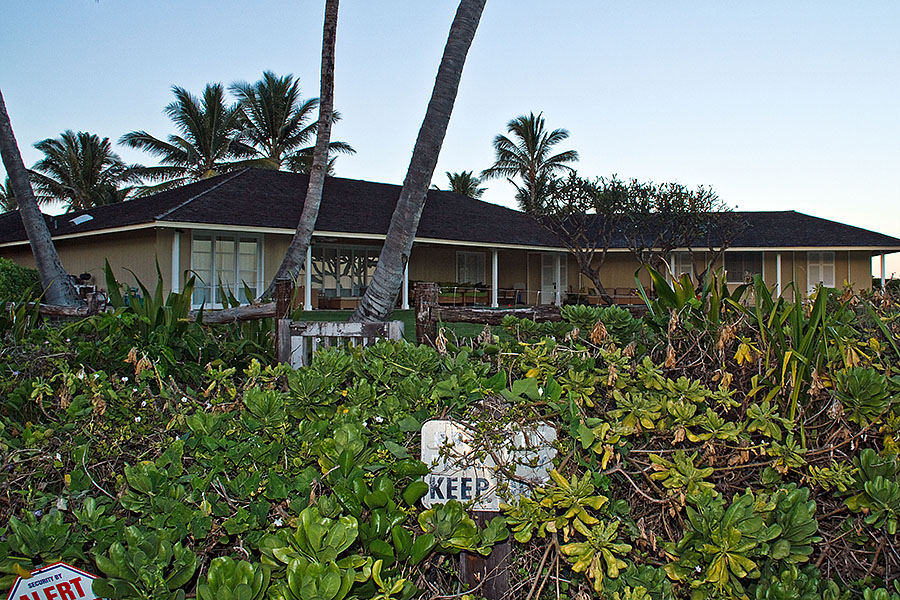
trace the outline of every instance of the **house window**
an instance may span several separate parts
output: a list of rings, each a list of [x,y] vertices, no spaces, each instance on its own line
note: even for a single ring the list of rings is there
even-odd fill
[[[727,283],[739,284],[750,282],[754,275],[762,275],[762,252],[726,252],[724,255],[724,261]]]
[[[672,275],[676,280],[680,279],[682,275],[687,275],[693,279],[693,264],[690,252],[673,252],[670,257],[670,267]]]
[[[381,248],[361,246],[325,246],[314,246],[312,250],[312,271],[311,278],[314,288],[318,287],[326,297],[358,297],[364,295],[373,276]]]
[[[485,280],[485,253],[479,252],[463,252],[457,252],[457,283],[466,284],[483,284]]]
[[[192,270],[197,278],[192,299],[194,305],[221,306],[227,303],[227,295],[230,294],[242,302],[249,302],[256,298],[259,286],[260,244],[258,237],[251,236],[216,234],[194,234],[192,241]]]
[[[834,251],[828,251],[826,252],[807,252],[807,265],[808,289],[813,290],[820,283],[826,287],[835,287]]]

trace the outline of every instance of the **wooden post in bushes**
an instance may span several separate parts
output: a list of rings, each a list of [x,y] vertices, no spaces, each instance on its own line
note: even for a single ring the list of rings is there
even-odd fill
[[[293,283],[291,279],[280,279],[275,282],[274,298],[276,305],[276,319],[281,319],[289,317],[293,292]]]
[[[433,345],[436,335],[436,324],[431,315],[431,308],[438,305],[438,287],[436,283],[430,282],[420,282],[415,284],[415,307],[416,329],[416,343]]]
[[[494,545],[490,554],[486,557],[477,554],[464,552],[460,552],[460,579],[467,585],[469,590],[478,589],[472,596],[485,598],[489,600],[504,600],[509,592],[509,560],[512,549],[509,539]],[[501,512],[493,511],[481,511],[474,513],[473,518],[479,528],[485,527],[494,517],[501,516]]]
[[[293,283],[291,279],[280,279],[275,282],[274,298],[275,300],[275,354],[277,362],[290,362],[290,316],[291,304],[293,293]]]

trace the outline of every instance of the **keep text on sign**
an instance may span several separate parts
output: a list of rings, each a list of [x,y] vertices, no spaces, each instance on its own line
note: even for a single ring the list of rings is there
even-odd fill
[[[557,434],[555,428],[545,425],[524,428],[513,425],[506,426],[499,437],[500,443],[477,439],[463,424],[448,420],[433,420],[425,423],[422,428],[421,459],[430,469],[424,480],[428,485],[428,491],[422,500],[426,507],[454,500],[469,504],[473,511],[497,511],[501,501],[509,500],[530,492],[531,488],[546,481],[556,453],[552,446]]]

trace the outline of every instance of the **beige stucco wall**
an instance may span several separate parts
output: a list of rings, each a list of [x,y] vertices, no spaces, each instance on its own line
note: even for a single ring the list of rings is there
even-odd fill
[[[71,274],[89,273],[94,276],[90,283],[105,289],[104,263],[108,260],[114,274],[118,280],[131,286],[137,286],[136,276],[150,289],[155,289],[157,277],[154,258],[159,255],[160,267],[168,283],[171,266],[171,233],[168,237],[169,243],[164,255],[159,254],[159,232],[152,229],[64,240],[56,240],[55,245],[64,269]],[[0,249],[0,255],[25,266],[34,267],[34,260],[29,245]]]
[[[184,284],[183,274],[191,268],[191,231],[159,228],[55,241],[64,267],[70,273],[90,272],[94,277],[93,283],[104,288],[103,262],[108,259],[117,278],[133,286],[137,284],[135,276],[150,288],[155,287],[156,279],[155,259],[159,261],[166,293],[171,289],[173,238],[178,235],[180,287]],[[485,260],[485,283],[490,285],[492,265],[491,249],[468,246],[434,245],[417,244],[413,248],[410,265],[410,279],[414,281],[456,281],[457,251],[483,252]],[[498,281],[500,289],[514,289],[517,284],[525,284],[528,300],[535,303],[541,288],[541,252],[521,250],[501,249],[498,253]],[[847,280],[857,289],[868,289],[871,285],[871,254],[867,251],[835,251],[835,284],[840,287]],[[609,289],[634,287],[634,274],[639,265],[630,252],[609,252],[602,270],[603,283]],[[799,292],[805,296],[807,289],[807,253],[803,251],[781,251],[781,278],[785,296],[792,300],[793,292],[786,286],[794,281]],[[263,238],[262,264],[264,284],[271,280],[287,249],[291,235],[267,234]],[[586,277],[581,276],[573,257],[567,255],[568,291],[575,292],[593,287]],[[11,259],[20,264],[34,267],[34,262],[29,245],[0,248],[0,256]],[[776,286],[776,251],[763,252],[763,274],[768,287]],[[644,270],[639,275],[645,286],[649,286],[649,278]],[[366,241],[366,245],[378,245],[378,242]],[[352,240],[340,240],[350,245]]]
[[[526,284],[528,303],[537,303],[537,294],[541,289],[541,272],[542,264],[541,253],[537,252],[528,252],[527,256],[526,271]]]
[[[635,287],[634,274],[640,268],[640,264],[631,252],[608,252],[600,271],[601,281],[608,291],[617,288],[631,289]],[[582,275],[580,286],[587,291],[593,290],[593,284],[588,277]],[[645,287],[650,285],[650,279],[647,270],[641,269],[639,276],[642,283]],[[595,257],[594,261],[595,265],[599,263],[599,257]]]
[[[272,234],[265,234],[263,237],[263,277],[264,285],[268,285],[271,281],[285,256],[292,238],[288,235]],[[301,274],[304,274],[305,260],[301,269]]]
[[[850,266],[849,270],[850,276],[850,282],[855,289],[870,289],[872,285],[872,256],[870,252],[866,251],[849,251]]]
[[[456,256],[457,250],[466,249],[440,245],[414,245],[411,252],[409,266],[409,281],[455,282],[457,277],[456,270],[457,261]],[[485,251],[485,277],[490,281],[491,258],[489,253]],[[477,247],[470,250],[478,252]]]
[[[485,268],[485,284],[490,285],[492,278],[492,250],[468,246],[434,245],[417,245],[413,246],[411,254],[409,279],[413,281],[427,281],[452,282],[457,280],[457,252],[475,252],[484,254]],[[498,288],[503,289],[513,289],[517,283],[526,283],[526,270],[527,252],[523,250],[501,249],[498,253]]]

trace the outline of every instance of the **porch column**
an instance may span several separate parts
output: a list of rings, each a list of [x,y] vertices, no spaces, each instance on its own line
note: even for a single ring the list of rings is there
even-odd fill
[[[172,273],[171,277],[172,281],[171,291],[174,293],[180,292],[180,240],[181,232],[178,230],[173,230],[172,251],[171,267]],[[882,254],[882,265],[884,264]]]
[[[495,247],[492,251],[492,283],[491,302],[491,306],[495,308],[499,307],[498,298],[498,252]]]
[[[882,291],[886,290],[885,289],[886,283],[886,256],[883,251],[880,255],[881,284]]]
[[[409,310],[409,260],[407,257],[404,267],[403,275],[402,292],[402,297],[401,310]]]
[[[782,255],[779,251],[776,255],[776,298],[780,297],[782,293]]]
[[[557,254],[556,258],[555,285],[555,303],[557,307],[561,305],[561,262],[561,255]]]
[[[311,241],[307,248],[305,265],[304,282],[304,311],[310,311],[313,309],[312,304],[312,293],[311,289],[312,279],[312,245]]]

